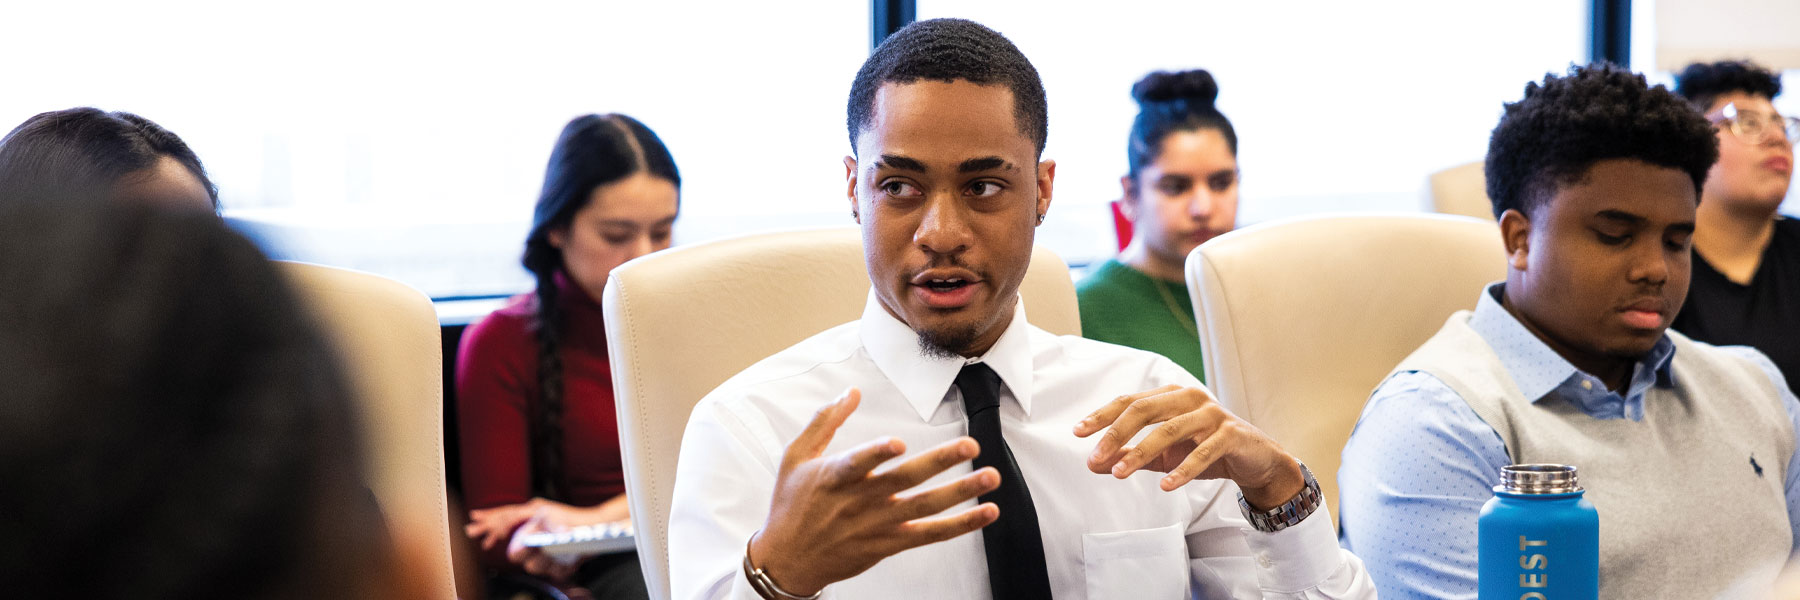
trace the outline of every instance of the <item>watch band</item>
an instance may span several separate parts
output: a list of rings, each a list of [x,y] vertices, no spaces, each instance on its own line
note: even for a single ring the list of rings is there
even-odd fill
[[[1315,512],[1323,503],[1319,484],[1311,471],[1303,463],[1300,464],[1305,484],[1302,490],[1294,497],[1278,507],[1265,511],[1256,510],[1249,505],[1247,500],[1240,491],[1238,498],[1241,511],[1253,527],[1259,531],[1270,533],[1277,532],[1297,524]]]
[[[816,600],[821,597],[823,590],[810,595],[798,595],[787,592],[776,585],[763,570],[754,566],[750,557],[750,544],[747,540],[743,564],[744,573],[753,590],[765,600]]]

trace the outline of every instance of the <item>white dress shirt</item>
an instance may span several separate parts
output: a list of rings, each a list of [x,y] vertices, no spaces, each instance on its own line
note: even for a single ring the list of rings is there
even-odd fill
[[[1056,336],[1027,323],[1021,301],[1007,330],[980,360],[997,372],[1003,383],[999,401],[1003,434],[1025,477],[1039,520],[1051,585],[1057,600],[1125,598],[1375,598],[1375,590],[1359,559],[1338,547],[1329,511],[1322,506],[1298,525],[1273,534],[1254,531],[1240,513],[1236,485],[1227,480],[1197,480],[1171,493],[1158,489],[1161,473],[1139,472],[1123,480],[1090,472],[1085,464],[1100,436],[1079,439],[1071,432],[1077,422],[1115,397],[1165,385],[1200,386],[1192,376],[1171,361],[1151,353],[1071,336]],[[907,452],[878,471],[968,432],[960,394],[951,384],[968,359],[927,357],[921,353],[915,332],[885,311],[871,294],[861,320],[830,329],[766,359],[728,380],[697,404],[684,435],[669,526],[670,575],[675,599],[755,599],[741,568],[745,543],[767,519],[776,475],[786,447],[820,409],[853,385],[862,391],[861,404],[837,432],[824,454],[830,455],[887,435],[905,441]],[[836,599],[991,598],[980,531],[891,556],[860,575],[826,586],[823,596]],[[943,484],[971,472],[966,462],[935,476],[917,489]],[[972,499],[945,514],[975,506]]]

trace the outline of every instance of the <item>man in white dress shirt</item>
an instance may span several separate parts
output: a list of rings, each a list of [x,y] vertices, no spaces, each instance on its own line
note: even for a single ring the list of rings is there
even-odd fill
[[[1047,129],[1044,91],[1034,68],[1005,37],[973,22],[943,19],[914,23],[886,40],[864,64],[851,88],[848,124],[854,154],[845,159],[849,205],[862,230],[872,290],[862,319],[818,334],[741,372],[702,400],[689,420],[679,461],[669,533],[672,591],[676,598],[1374,598],[1375,592],[1359,560],[1340,548],[1312,475],[1264,434],[1221,408],[1186,370],[1155,354],[1074,337],[1058,337],[1028,324],[1017,291],[1032,254],[1034,231],[1049,207],[1055,163],[1040,160]]]

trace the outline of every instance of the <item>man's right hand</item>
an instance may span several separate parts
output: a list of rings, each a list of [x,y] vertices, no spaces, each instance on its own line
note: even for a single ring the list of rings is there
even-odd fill
[[[812,595],[830,584],[860,574],[882,560],[907,549],[947,540],[982,528],[998,519],[998,508],[989,502],[944,517],[937,514],[998,487],[999,475],[993,468],[984,468],[947,483],[915,493],[900,495],[947,469],[975,458],[979,450],[974,440],[965,436],[928,450],[884,472],[874,473],[874,468],[906,452],[904,443],[895,438],[877,439],[836,455],[821,456],[836,432],[858,405],[861,392],[854,388],[821,410],[785,451],[776,484],[769,518],[750,544],[750,561],[787,593]]]

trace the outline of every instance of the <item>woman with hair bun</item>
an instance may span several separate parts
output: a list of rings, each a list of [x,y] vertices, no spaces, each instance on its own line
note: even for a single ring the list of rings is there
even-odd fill
[[[1202,364],[1195,317],[1184,281],[1183,267],[1186,255],[1203,242],[1234,228],[1238,197],[1237,137],[1229,120],[1214,106],[1219,89],[1210,72],[1199,70],[1150,73],[1133,86],[1132,93],[1140,107],[1128,137],[1128,171],[1122,178],[1121,213],[1132,223],[1134,235],[1118,257],[1107,261],[1077,285],[1083,335],[1089,338],[1155,352],[1173,360],[1194,375],[1202,378]]]
[[[630,116],[613,114],[580,116],[566,125],[552,152],[522,262],[536,278],[535,292],[520,296],[467,330],[458,362],[456,378],[465,500],[471,511],[467,533],[483,546],[483,563],[499,573],[522,570],[582,589],[599,599],[648,597],[635,553],[601,555],[577,564],[563,564],[511,542],[522,532],[629,519],[603,316],[599,301],[610,271],[628,260],[670,247],[672,226],[678,214],[680,177],[670,152],[654,132]]]

